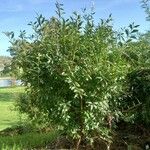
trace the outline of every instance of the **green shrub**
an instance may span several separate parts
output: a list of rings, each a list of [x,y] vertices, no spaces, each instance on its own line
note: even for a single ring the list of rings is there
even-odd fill
[[[24,30],[17,40],[13,38],[14,34],[10,34],[12,46],[10,47],[10,51],[13,57],[12,61],[14,66],[21,71],[20,73],[21,79],[27,87],[26,92],[27,95],[22,97],[19,102],[19,109],[24,112],[28,113],[30,118],[35,119],[39,118],[40,114],[46,115],[50,121],[66,132],[68,136],[70,136],[78,141],[77,147],[83,140],[93,141],[95,136],[107,141],[110,141],[110,129],[107,127],[111,127],[111,118],[119,115],[118,104],[118,96],[124,91],[123,83],[127,74],[131,67],[123,56],[123,50],[128,44],[130,40],[127,36],[131,35],[126,30],[127,37],[127,41],[121,48],[118,44],[118,39],[111,23],[111,16],[105,20],[101,20],[99,24],[95,25],[93,16],[94,12],[87,14],[80,15],[75,12],[69,19],[64,18],[62,14],[64,14],[61,4],[56,3],[58,18],[53,17],[48,21],[41,15],[38,17],[36,22],[30,24],[33,28],[35,33],[32,36],[32,41],[26,38]],[[134,30],[134,23],[131,26],[130,32],[135,34],[136,30]],[[41,119],[44,120],[45,116]]]
[[[15,109],[21,113],[21,114],[25,114],[25,117],[27,114],[27,120],[32,122],[29,122],[36,128],[41,127],[39,128],[47,127],[51,127],[52,123],[50,126],[49,121],[47,114],[42,112],[43,111],[40,111],[38,107],[37,108],[36,104],[31,101],[30,100],[30,99],[27,93],[23,93],[21,94],[20,94],[18,99],[16,99],[15,104]]]
[[[128,112],[130,117],[130,115],[134,116],[132,120],[138,123],[149,124],[150,122],[150,86],[150,69],[139,69],[141,70],[136,70],[131,72],[127,77],[128,85],[127,93],[125,95],[123,107],[129,110],[130,111],[125,111]]]

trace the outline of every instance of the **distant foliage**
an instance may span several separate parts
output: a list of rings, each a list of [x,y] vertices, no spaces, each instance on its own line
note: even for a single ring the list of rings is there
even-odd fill
[[[142,8],[144,8],[147,15],[146,19],[148,20],[146,21],[150,21],[150,1],[148,0],[141,0]]]
[[[11,63],[11,57],[5,56],[0,56],[0,76],[10,76],[11,75],[11,71],[10,67]]]

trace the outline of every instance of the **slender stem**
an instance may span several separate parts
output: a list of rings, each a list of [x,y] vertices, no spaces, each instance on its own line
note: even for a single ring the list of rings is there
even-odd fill
[[[79,138],[79,140],[77,142],[76,150],[79,150],[79,147],[81,142],[81,138]]]
[[[79,119],[79,124],[80,128],[79,129],[79,133],[80,137],[77,142],[76,149],[78,150],[80,145],[83,140],[84,136],[83,130],[84,126],[83,117],[82,118],[83,112],[83,100],[84,99],[80,98],[80,106]]]

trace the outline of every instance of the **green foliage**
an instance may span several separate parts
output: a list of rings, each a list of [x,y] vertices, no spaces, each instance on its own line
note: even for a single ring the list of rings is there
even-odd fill
[[[136,39],[137,39],[137,34],[139,25],[135,25],[134,22],[127,27],[129,28],[121,28],[121,32],[118,32],[117,37],[118,41],[118,45],[122,46],[125,45],[127,46],[130,42]]]
[[[26,87],[26,96],[23,96],[18,103],[19,109],[23,112],[27,112],[30,118],[35,119],[42,115],[44,115],[53,123],[65,131],[67,135],[79,140],[79,144],[83,139],[92,140],[95,136],[110,141],[110,131],[108,127],[109,125],[111,128],[111,116],[118,117],[120,112],[118,108],[118,96],[124,91],[123,82],[125,82],[125,78],[131,68],[131,66],[123,56],[124,54],[124,50],[137,31],[137,26],[133,24],[130,26],[131,30],[125,30],[126,35],[122,43],[118,37],[112,26],[111,21],[111,14],[107,20],[101,20],[99,24],[95,25],[93,16],[94,12],[87,13],[83,12],[83,16],[74,12],[72,16],[67,19],[63,17],[64,12],[61,4],[56,4],[58,17],[53,17],[49,20],[47,20],[41,15],[37,17],[37,21],[30,23],[35,32],[32,36],[32,40],[26,38],[25,30],[22,32],[18,39],[16,39],[10,34],[12,46],[10,47],[10,51],[13,57],[12,61],[14,66],[21,71],[21,79],[24,83]],[[119,40],[122,44],[118,46]],[[124,34],[121,35],[123,39]]]
[[[148,33],[144,35],[142,35],[140,36],[138,40],[139,41],[133,42],[132,41],[124,51],[124,56],[128,61],[133,68],[134,69],[139,68],[137,69],[144,68],[149,68],[150,64],[150,41],[148,41],[148,40],[150,36]]]
[[[20,94],[18,99],[15,102],[15,109],[21,113],[22,114],[27,114],[28,116],[28,118],[32,119],[32,122],[31,122],[35,127],[39,126],[42,127],[43,125],[46,126],[50,126],[49,121],[47,114],[46,114],[39,110],[39,108],[31,101],[30,100],[30,99],[27,94],[21,93],[23,94]]]
[[[11,57],[1,56],[0,57],[0,76],[6,76],[4,77],[9,76],[11,75],[10,65],[11,63]]]
[[[150,59],[150,33],[149,31],[144,34],[140,35],[138,39],[134,42],[129,43],[129,45],[125,48],[124,53],[124,57],[129,61],[127,62],[131,65],[131,69],[126,78],[127,82],[127,89],[124,91],[126,92],[124,96],[123,101],[121,104],[122,108],[125,109],[125,119],[130,118],[129,120],[137,123],[141,123],[146,124],[149,126],[150,109],[149,100],[150,102],[149,96],[150,90],[149,92],[150,86]],[[141,3],[147,15],[147,21],[150,21],[150,9],[149,0],[142,0]]]
[[[146,21],[150,21],[150,9],[149,5],[150,7],[149,3],[150,1],[148,0],[143,0],[141,1],[142,7],[143,8],[144,8],[147,15],[146,19],[148,20]]]
[[[135,70],[128,74],[127,77],[127,89],[123,99],[123,103],[122,101],[121,106],[124,110],[123,111],[125,114],[125,120],[126,120],[137,123],[143,124],[149,126],[150,122],[149,117],[150,119],[150,69],[138,69],[140,70]]]
[[[127,88],[123,97],[124,97],[121,103],[121,107],[124,109],[125,115],[125,120],[129,120],[127,119],[128,117],[130,121],[138,123],[142,123],[146,125],[149,125],[150,108],[149,101],[149,96],[150,90],[149,92],[150,86],[150,39],[149,41],[150,35],[148,31],[147,33],[140,35],[138,40],[134,42],[129,43],[125,50],[124,51],[124,56],[130,65],[131,69],[126,78],[127,82]]]
[[[150,91],[150,69],[140,69],[140,70],[132,72],[129,76],[130,89],[129,90],[131,94],[132,102],[137,103],[137,102],[142,104],[141,105],[135,113],[137,121],[138,122],[149,124],[150,122]]]

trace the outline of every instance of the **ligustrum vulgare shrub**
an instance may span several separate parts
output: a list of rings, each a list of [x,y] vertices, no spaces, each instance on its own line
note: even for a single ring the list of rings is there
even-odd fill
[[[20,103],[21,110],[28,113],[30,117],[35,119],[44,114],[49,121],[65,131],[68,136],[77,140],[77,146],[84,140],[92,142],[96,137],[110,142],[111,138],[110,130],[111,126],[111,119],[119,116],[120,112],[117,108],[118,104],[118,97],[124,88],[123,85],[126,76],[131,67],[130,63],[123,57],[124,51],[123,51],[130,41],[130,36],[136,32],[133,27],[131,31],[126,32],[126,42],[121,42],[119,38],[122,36],[123,40],[123,34],[116,34],[111,23],[111,14],[108,19],[102,20],[96,25],[94,21],[94,12],[87,13],[84,11],[82,15],[78,14],[74,12],[71,17],[67,18],[63,17],[64,12],[61,4],[56,3],[57,11],[57,16],[47,20],[41,15],[37,17],[37,21],[30,23],[34,32],[33,36],[27,37],[24,30],[16,40],[13,33],[6,33],[11,39],[12,45],[9,50],[13,58],[12,63],[18,70],[19,75],[26,88],[26,96],[20,101],[23,105],[22,107]]]

